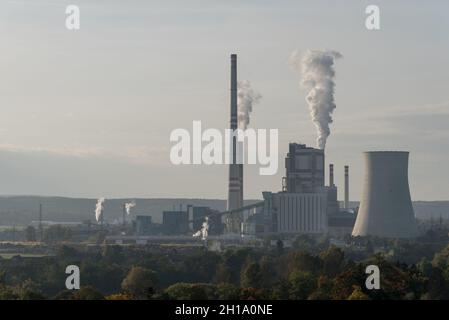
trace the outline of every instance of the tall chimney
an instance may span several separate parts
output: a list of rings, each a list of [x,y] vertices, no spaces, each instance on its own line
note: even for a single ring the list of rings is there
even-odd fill
[[[349,208],[349,167],[347,164],[344,168],[345,176],[345,186],[344,203],[344,208],[347,209]]]
[[[329,186],[332,187],[334,186],[334,166],[335,165],[331,164],[329,166]]]
[[[127,215],[126,207],[126,203],[124,203],[123,206],[122,210],[123,209],[122,215],[123,213],[123,226],[126,226],[126,213]]]
[[[43,215],[42,208],[42,204],[39,204],[39,227],[38,225],[39,231],[39,239],[41,243],[43,240],[43,228],[42,221]]]
[[[227,210],[233,210],[243,206],[243,164],[237,164],[237,138],[233,135],[232,144],[232,158],[231,163],[229,166],[229,176]],[[238,127],[237,104],[237,54],[231,54],[231,66],[230,111],[230,129],[235,131]],[[230,228],[237,232],[240,227],[235,219],[231,217],[233,227]]]

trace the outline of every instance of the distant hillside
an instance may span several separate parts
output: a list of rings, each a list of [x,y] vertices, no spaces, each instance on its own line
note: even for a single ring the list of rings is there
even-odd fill
[[[444,219],[449,219],[449,201],[414,201],[413,204],[415,214],[417,218],[422,219],[438,219],[440,216]],[[359,202],[351,201],[350,204],[351,207],[355,207],[359,206]]]
[[[60,221],[71,221],[94,220],[94,211],[97,199],[54,197],[24,196],[0,196],[0,225],[27,225],[34,220],[38,220],[39,204],[43,205],[43,220]],[[107,221],[111,222],[122,217],[122,209],[123,203],[132,200],[136,201],[136,207],[132,209],[131,217],[139,214],[152,216],[154,222],[161,222],[162,218],[162,212],[165,210],[179,209],[181,205],[185,209],[188,204],[199,206],[208,206],[217,210],[225,210],[227,201],[216,199],[138,199],[116,199],[106,200],[105,205],[104,217]],[[261,200],[248,200],[244,203],[250,204]]]
[[[445,219],[449,219],[449,201],[417,201],[413,203],[415,213],[419,218],[424,219],[429,219],[433,218],[436,219],[440,217],[440,216]]]

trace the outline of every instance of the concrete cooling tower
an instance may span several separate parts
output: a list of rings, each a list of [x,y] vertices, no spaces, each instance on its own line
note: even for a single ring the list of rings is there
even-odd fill
[[[365,236],[370,235],[391,238],[408,238],[417,236],[417,227],[411,200],[408,181],[408,152],[390,151],[381,151],[377,152],[364,152],[365,169],[365,173],[362,196],[359,210],[352,234],[354,236]]]

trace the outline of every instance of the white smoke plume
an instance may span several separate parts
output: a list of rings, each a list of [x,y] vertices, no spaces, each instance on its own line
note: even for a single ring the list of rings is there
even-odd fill
[[[334,99],[334,89],[335,85],[334,81],[335,73],[334,66],[335,60],[342,57],[341,53],[335,51],[307,50],[301,57],[297,51],[292,54],[290,58],[290,63],[301,75],[301,87],[308,91],[306,98],[309,107],[311,118],[317,129],[317,147],[321,149],[325,148],[327,138],[330,134],[329,124],[333,122],[331,115],[336,106]]]
[[[203,241],[204,240],[207,240],[209,227],[208,219],[210,218],[206,217],[205,216],[205,221],[203,222],[202,227],[200,230],[193,234],[193,237],[201,237]]]
[[[132,202],[125,203],[125,208],[127,215],[130,215],[131,209],[136,206],[136,204],[133,200]]]
[[[240,129],[246,129],[250,121],[250,114],[253,109],[253,105],[258,103],[263,96],[252,89],[249,81],[245,80],[238,82],[237,97],[238,119],[238,125]]]
[[[96,221],[99,222],[101,217],[102,217],[103,213],[104,206],[103,205],[105,201],[105,199],[106,198],[102,197],[98,199],[96,204],[95,215]]]

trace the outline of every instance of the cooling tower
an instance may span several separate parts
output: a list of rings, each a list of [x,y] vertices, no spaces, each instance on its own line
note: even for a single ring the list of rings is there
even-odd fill
[[[396,152],[383,151],[379,152],[364,152],[365,170],[365,174],[363,186],[363,192],[361,200],[360,207],[352,234],[354,236],[365,236],[370,235],[391,238],[409,238],[417,235],[417,227],[414,215],[409,188],[408,179],[408,152]]]

